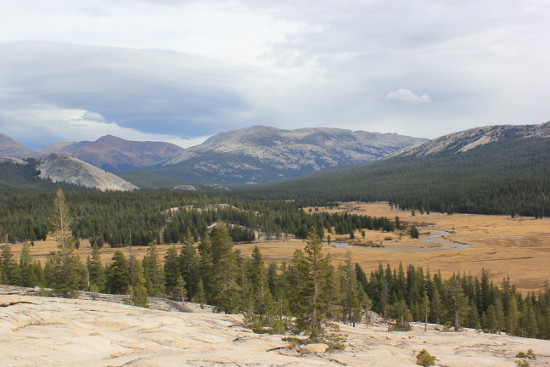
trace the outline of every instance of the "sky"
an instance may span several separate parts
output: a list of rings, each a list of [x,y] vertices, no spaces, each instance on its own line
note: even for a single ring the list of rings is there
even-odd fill
[[[0,0],[0,131],[35,150],[57,141],[95,140],[108,133],[129,140],[168,141],[188,148],[219,132],[256,125],[292,129],[307,127],[333,127],[431,138],[474,127],[499,124],[535,124],[550,121],[550,1],[546,0],[424,0],[236,0],[228,1],[198,0]]]

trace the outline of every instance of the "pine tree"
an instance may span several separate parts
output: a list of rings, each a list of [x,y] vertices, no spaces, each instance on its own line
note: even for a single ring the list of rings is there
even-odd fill
[[[181,275],[178,275],[177,279],[176,280],[176,286],[175,286],[173,295],[174,299],[179,301],[183,303],[185,303],[187,295],[187,292],[186,285],[185,281]]]
[[[496,333],[498,326],[498,321],[496,311],[494,305],[490,305],[488,308],[486,315],[485,322],[483,326],[485,331],[491,333]]]
[[[127,294],[129,287],[131,283],[129,266],[126,258],[120,250],[116,250],[114,254],[110,265],[107,272],[108,273],[106,286],[110,294]]]
[[[56,295],[64,297],[76,297],[78,288],[84,285],[84,278],[85,269],[79,258],[75,253],[75,239],[72,234],[70,227],[72,219],[70,217],[68,208],[65,202],[65,197],[62,189],[56,191],[54,202],[54,230],[52,235],[57,242],[58,250],[49,256],[49,273],[50,286]]]
[[[250,284],[251,293],[249,297],[252,299],[252,312],[262,318],[268,318],[272,316],[274,312],[274,307],[266,270],[262,255],[258,247],[255,246],[252,254],[252,258],[249,263],[248,277]]]
[[[519,335],[519,324],[521,317],[521,313],[519,312],[516,297],[514,294],[511,294],[509,299],[508,306],[508,310],[505,322],[506,324],[506,331],[511,335]]]
[[[536,315],[534,309],[533,304],[529,296],[528,297],[524,304],[524,308],[522,314],[521,322],[522,328],[522,336],[534,338],[538,335],[538,328]]]
[[[212,284],[214,304],[218,312],[235,313],[239,311],[242,299],[238,282],[239,276],[239,267],[237,259],[237,255],[233,250],[233,242],[230,236],[227,226],[219,221],[212,231],[211,247],[212,251],[213,275],[213,284]]]
[[[170,299],[177,299],[176,292],[177,292],[176,288],[178,285],[178,277],[181,277],[179,270],[179,264],[177,251],[175,246],[171,246],[167,251],[165,258],[164,269],[164,277],[166,292]]]
[[[133,266],[132,277],[132,281],[129,290],[131,303],[136,306],[143,307],[148,307],[148,294],[146,289],[145,284],[144,272],[142,264],[138,259],[131,265]]]
[[[440,294],[439,289],[434,283],[434,289],[430,307],[431,313],[431,317],[434,322],[438,324],[441,324],[441,318],[443,310],[443,302]]]
[[[447,309],[451,314],[455,331],[459,331],[461,324],[460,320],[464,315],[465,312],[467,312],[468,300],[464,293],[459,280],[456,276],[444,283],[443,292],[443,298],[445,302]]]
[[[197,290],[197,286],[199,275],[199,267],[197,255],[196,251],[190,239],[186,241],[180,252],[178,259],[179,265],[179,270],[186,285],[186,292],[188,297],[192,298],[195,294]]]
[[[424,331],[427,332],[427,327],[428,319],[430,312],[430,301],[429,299],[428,292],[425,288],[422,302],[422,306],[424,325]]]
[[[16,261],[9,245],[6,244],[1,246],[1,267],[0,271],[2,272],[3,276],[3,281],[5,284],[14,285],[18,284],[19,280],[19,267]]]
[[[214,268],[212,260],[212,256],[211,245],[207,235],[200,243],[198,247],[199,255],[198,273],[197,275],[200,280],[202,284],[202,288],[204,298],[204,302],[212,304],[214,295],[213,291],[214,275]],[[198,282],[197,284],[197,294],[198,292]]]
[[[105,271],[102,264],[100,256],[100,252],[98,246],[94,244],[91,257],[87,257],[87,261],[88,285],[90,290],[97,292],[104,290],[105,286]]]
[[[420,234],[416,226],[411,226],[409,229],[409,233],[411,238],[416,239],[418,239]]]
[[[324,333],[323,325],[326,318],[326,313],[330,305],[326,303],[326,299],[324,299],[324,295],[328,290],[323,288],[323,280],[326,276],[329,265],[322,253],[322,245],[321,240],[317,234],[315,227],[311,227],[308,236],[304,250],[306,263],[305,273],[304,275],[307,282],[307,286],[303,288],[301,296],[305,305],[305,312],[297,317],[298,325],[305,325],[310,333],[310,338],[315,338]]]
[[[158,258],[158,254],[156,244],[150,242],[147,252],[142,261],[142,265],[144,270],[144,274],[146,287],[149,295],[154,297],[158,297],[164,294],[164,275],[163,271],[162,266]]]
[[[38,279],[37,279],[30,252],[30,246],[28,242],[24,242],[23,245],[20,257],[19,266],[19,285],[26,287],[33,287],[38,284]]]
[[[201,308],[204,308],[206,301],[205,287],[204,289],[202,278],[200,278],[197,285],[197,291],[194,298],[192,299],[194,303],[199,303]]]
[[[356,323],[361,322],[361,312],[366,302],[366,297],[367,297],[357,279],[356,267],[352,266],[351,256],[349,252],[348,253],[344,265],[339,267],[339,273],[341,285],[340,287],[341,297],[340,302],[342,306],[342,320],[344,323],[349,322],[355,327]]]

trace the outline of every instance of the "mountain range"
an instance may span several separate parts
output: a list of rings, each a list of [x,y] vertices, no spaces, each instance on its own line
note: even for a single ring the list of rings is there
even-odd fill
[[[250,197],[298,199],[302,200],[347,201],[351,200],[370,201],[384,200],[404,208],[419,208],[425,211],[523,215],[532,216],[550,216],[550,130],[550,122],[537,125],[499,125],[471,129],[443,136],[416,146],[406,148],[386,158],[373,162],[326,170],[294,180],[243,190],[242,194]]]
[[[61,153],[69,154],[84,161],[108,171],[116,171],[157,165],[163,163],[175,155],[183,151],[183,148],[173,144],[161,142],[143,142],[126,140],[110,135],[106,135],[95,141],[71,142],[66,143],[60,142],[52,144],[38,151],[40,154]]]
[[[255,126],[247,128],[220,133],[210,138],[202,144],[182,151],[160,166],[146,169],[152,174],[193,182],[229,184],[260,183],[281,181],[297,177],[329,167],[371,161],[395,152],[405,147],[426,141],[426,139],[417,138],[393,134],[383,134],[332,128],[308,128],[293,130],[286,130],[263,126]]]
[[[262,186],[248,193],[305,198],[314,194],[332,200],[394,200],[404,206],[422,206],[435,210],[448,211],[459,206],[464,213],[470,210],[495,212],[496,201],[489,198],[499,187],[510,196],[523,184],[531,199],[542,202],[519,210],[523,203],[510,201],[506,209],[499,203],[497,211],[531,213],[541,212],[546,197],[538,188],[548,186],[550,153],[550,122],[537,125],[499,125],[476,128],[446,135],[429,141],[395,134],[381,134],[330,128],[315,128],[286,130],[263,126],[256,126],[217,134],[201,144],[186,150],[168,143],[134,142],[107,135],[94,142],[56,143],[37,152],[26,148],[4,135],[0,136],[0,152],[15,159],[5,160],[3,165],[18,165],[17,159],[28,157],[41,157],[37,168],[42,173],[37,177],[47,177],[42,164],[49,161],[70,169],[56,170],[58,176],[49,176],[50,180],[83,183],[100,188],[99,184],[90,183],[91,171],[84,163],[86,159],[95,165],[116,171],[117,175],[142,188],[176,188],[182,190],[196,189],[197,184],[235,185],[239,184],[284,182],[279,185]],[[472,204],[464,197],[478,196],[484,208]],[[67,152],[73,154],[74,159],[55,153],[44,158],[46,153]],[[119,184],[113,181],[100,189],[110,189]],[[471,190],[461,199],[459,194],[465,190]],[[102,182],[104,174],[94,182]]]
[[[262,126],[255,126],[217,134],[198,146],[186,150],[170,143],[129,141],[108,134],[93,142],[57,142],[38,151],[33,151],[5,136],[0,142],[0,151],[3,155],[17,158],[38,157],[42,159],[50,154],[67,154],[93,165],[137,182],[142,186],[153,187],[170,185],[171,187],[184,183],[229,184],[257,183],[278,181],[296,177],[331,166],[369,161],[389,154],[407,146],[426,140],[394,134],[384,134],[329,128],[316,128],[292,130],[286,130]]]

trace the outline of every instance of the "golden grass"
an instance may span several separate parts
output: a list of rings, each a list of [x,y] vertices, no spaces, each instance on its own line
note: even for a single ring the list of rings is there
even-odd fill
[[[513,218],[501,216],[432,213],[412,216],[410,211],[391,209],[387,203],[345,203],[330,212],[348,212],[362,215],[394,217],[399,216],[402,222],[416,225],[421,230],[421,238],[426,238],[430,231],[437,230],[446,231],[451,234],[439,240],[446,244],[439,244],[411,238],[405,233],[385,233],[378,231],[366,231],[366,240],[384,244],[382,248],[369,248],[357,246],[348,246],[339,249],[333,245],[325,245],[325,251],[330,254],[336,263],[342,262],[348,254],[368,272],[376,268],[380,263],[398,266],[400,262],[405,266],[411,264],[428,268],[433,272],[440,269],[444,277],[459,272],[464,272],[479,275],[483,267],[497,284],[506,276],[522,291],[538,290],[550,276],[550,218],[539,219],[529,218]],[[274,261],[278,263],[289,260],[296,249],[303,249],[305,241],[290,239],[235,245],[244,256],[249,256],[255,245],[259,246],[266,262]],[[55,242],[50,240],[42,242],[37,241],[31,251],[32,255],[43,262],[48,254],[57,248]],[[87,240],[82,240],[78,253],[83,260],[92,253]],[[101,250],[102,261],[108,263],[117,249],[105,248]],[[133,247],[132,250],[137,258],[143,258],[147,247]],[[170,245],[162,245],[158,247],[161,260]],[[469,248],[454,250],[458,243],[470,244]],[[19,254],[22,244],[12,245],[13,252]],[[345,241],[348,237],[336,237],[332,234],[332,241]],[[121,249],[128,257],[130,248]],[[318,211],[327,210],[319,207]],[[360,237],[360,233],[356,233],[356,237]]]

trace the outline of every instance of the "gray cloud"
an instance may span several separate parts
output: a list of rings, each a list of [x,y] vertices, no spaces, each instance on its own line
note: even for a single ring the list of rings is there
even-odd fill
[[[162,134],[169,134],[186,137],[205,135],[216,131],[221,127],[243,122],[230,119],[232,113],[237,114],[249,108],[239,92],[239,75],[246,72],[236,67],[220,65],[208,60],[171,52],[134,50],[115,48],[82,46],[54,43],[25,42],[0,45],[0,75],[3,86],[11,93],[13,108],[30,100],[67,109],[86,109],[86,118],[92,116],[92,120],[102,117],[123,127],[132,127],[141,131]],[[11,103],[4,98],[4,105]]]
[[[318,1],[262,0],[214,1],[161,0],[113,2],[109,0],[90,0],[83,8],[58,0],[57,7],[45,6],[40,0],[30,0],[34,6],[11,5],[0,16],[0,42],[22,39],[62,42],[21,42],[0,44],[0,109],[0,129],[15,131],[13,115],[28,116],[27,120],[36,119],[37,114],[23,114],[24,110],[45,111],[34,106],[48,106],[47,111],[59,110],[59,114],[92,122],[96,113],[104,117],[103,124],[93,124],[95,131],[101,128],[177,137],[205,136],[220,131],[255,124],[268,124],[281,127],[332,126],[432,137],[475,126],[499,123],[536,123],[548,120],[547,102],[550,98],[550,50],[543,46],[550,31],[550,3],[533,0],[513,3],[491,0],[480,2],[448,1],[444,2],[368,0]],[[19,117],[19,130],[26,125]]]

